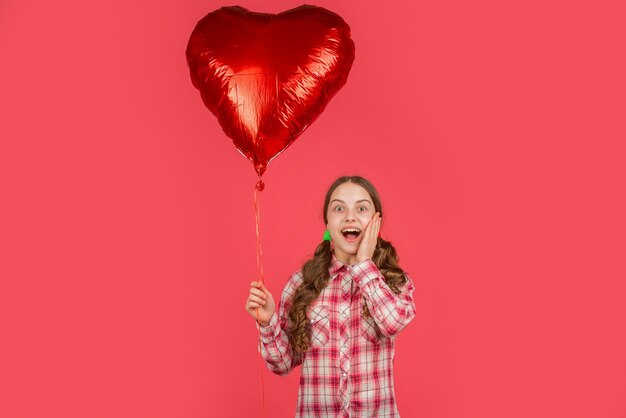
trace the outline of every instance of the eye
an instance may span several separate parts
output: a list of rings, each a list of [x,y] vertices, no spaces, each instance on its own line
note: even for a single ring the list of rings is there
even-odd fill
[[[359,206],[359,211],[364,212],[365,210],[366,212],[368,208],[365,206],[361,206],[360,208]],[[364,210],[361,210],[362,209]]]
[[[336,206],[334,209],[335,211],[339,211],[340,209],[344,209],[340,206]]]

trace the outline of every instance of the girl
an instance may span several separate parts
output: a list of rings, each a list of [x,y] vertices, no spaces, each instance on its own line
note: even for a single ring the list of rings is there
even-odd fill
[[[398,258],[392,244],[379,237],[382,209],[377,191],[370,182],[360,176],[345,176],[339,178],[332,184],[325,197],[324,218],[327,230],[312,259],[290,277],[283,291],[277,315],[275,302],[272,295],[261,282],[252,282],[245,309],[256,319],[258,310],[261,339],[261,354],[269,369],[279,375],[285,375],[298,365],[302,365],[296,417],[399,417],[394,392],[393,367],[395,336],[416,316],[412,295],[414,288],[412,280],[398,265]]]

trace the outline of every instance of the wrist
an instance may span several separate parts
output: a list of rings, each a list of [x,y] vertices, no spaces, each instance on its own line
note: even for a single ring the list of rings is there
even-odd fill
[[[272,320],[274,316],[274,314],[272,314],[272,315],[267,321],[263,321],[257,320],[257,323],[262,327],[268,327],[272,322]]]

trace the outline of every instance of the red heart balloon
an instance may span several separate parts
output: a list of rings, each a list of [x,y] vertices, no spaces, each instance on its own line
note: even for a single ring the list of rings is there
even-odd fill
[[[210,13],[198,22],[189,40],[186,55],[193,85],[199,89],[205,105],[217,118],[224,131],[243,155],[252,161],[259,177],[263,174],[269,161],[289,146],[322,112],[331,98],[345,83],[354,59],[354,45],[350,37],[350,28],[339,15],[319,7],[306,5],[278,14],[253,13],[242,7],[224,7]]]

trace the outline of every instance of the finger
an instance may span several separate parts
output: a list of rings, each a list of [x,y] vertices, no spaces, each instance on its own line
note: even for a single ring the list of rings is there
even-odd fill
[[[252,310],[260,308],[262,308],[262,306],[257,303],[253,302],[250,302],[246,305],[248,306],[248,310]]]
[[[261,292],[267,295],[267,296],[271,296],[271,294],[265,287],[261,281],[256,281],[251,283],[251,291],[252,293],[252,289],[257,289]]]
[[[258,303],[250,301],[248,304],[249,308],[248,308],[249,310],[254,311],[258,309],[260,309],[262,310],[266,308],[262,305]]]
[[[263,298],[265,298],[268,296],[262,290],[252,287],[250,291],[250,294],[253,294]]]
[[[375,221],[372,233],[372,239],[376,242],[379,235],[380,228],[381,224],[379,213],[377,213],[376,221]]]
[[[376,227],[378,211],[375,214],[368,225],[369,229],[369,234],[368,234],[370,238],[375,238],[376,234]]]
[[[268,294],[271,294],[267,289],[264,284],[263,282],[258,282],[260,283],[260,287],[262,291]]]
[[[371,223],[373,228],[379,219],[380,212],[376,212],[374,216],[372,218],[370,222],[370,225]]]
[[[265,305],[266,301],[262,298],[254,295],[250,295],[248,299],[250,302],[254,302],[263,305]]]

